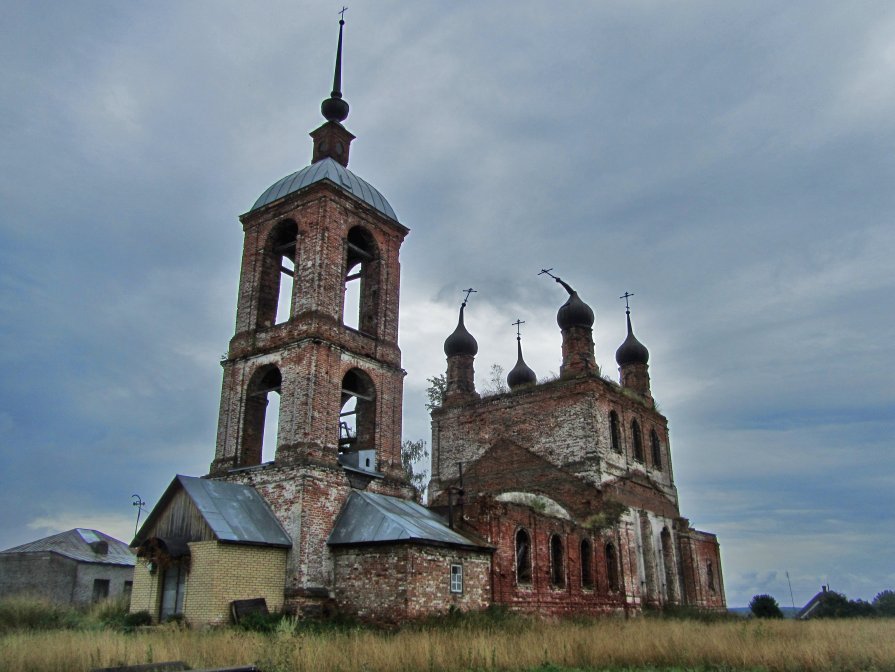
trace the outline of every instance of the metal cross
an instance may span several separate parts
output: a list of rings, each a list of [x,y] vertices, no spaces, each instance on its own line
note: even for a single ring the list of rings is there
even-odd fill
[[[340,19],[343,20],[344,20],[344,14],[347,10],[348,8],[344,6],[343,7],[338,13],[340,14]]]
[[[550,272],[554,269],[552,268],[548,269],[541,269],[541,271],[537,274],[541,275],[545,274],[554,279],[557,279],[557,276],[554,275]]]
[[[467,304],[469,297],[471,293],[477,293],[477,291],[472,288],[468,288],[468,289],[462,291],[466,292],[466,295],[463,301],[462,305],[464,306]]]
[[[629,301],[627,300],[635,294],[631,293],[630,293],[626,291],[624,295],[620,296],[619,299],[624,299],[626,302],[626,310],[628,311],[630,310],[629,305]]]
[[[520,330],[521,325],[525,323],[525,322],[518,319],[517,320],[517,321],[511,324],[517,327],[517,339],[521,339],[521,328]]]

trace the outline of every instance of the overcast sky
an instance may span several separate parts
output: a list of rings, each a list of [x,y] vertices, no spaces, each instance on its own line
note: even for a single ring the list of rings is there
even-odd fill
[[[514,319],[523,319],[526,359],[540,377],[559,370],[561,340],[554,318],[565,292],[536,272],[551,266],[594,308],[597,357],[605,372],[616,376],[614,352],[624,337],[624,291],[631,291],[635,332],[650,350],[653,393],[670,422],[672,454],[682,513],[697,527],[719,535],[729,605],[745,605],[755,593],[769,592],[789,606],[788,570],[797,607],[827,583],[855,599],[895,586],[893,365],[895,361],[895,6],[890,2],[570,2],[353,2],[346,15],[344,91],[352,112],[345,124],[355,135],[350,168],[383,192],[411,233],[402,249],[401,344],[406,368],[404,438],[430,438],[424,393],[426,378],[444,371],[443,338],[454,328],[461,288],[476,287],[466,322],[481,346],[476,369],[515,364]],[[272,182],[310,163],[309,132],[320,124],[319,102],[329,94],[339,2],[5,2],[0,39],[0,400],[0,549],[81,525],[131,540],[137,492],[152,506],[175,473],[204,475],[213,456],[221,377],[218,361],[233,333],[242,233],[238,218]]]

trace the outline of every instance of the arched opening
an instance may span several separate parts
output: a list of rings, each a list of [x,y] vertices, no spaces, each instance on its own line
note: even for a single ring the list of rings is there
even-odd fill
[[[515,554],[516,576],[517,584],[530,584],[532,575],[531,557],[531,543],[529,533],[520,527],[515,536]]]
[[[276,429],[279,417],[279,398],[282,380],[279,369],[274,365],[260,367],[252,376],[246,390],[239,461],[238,466],[252,466],[260,464],[264,458],[274,459],[277,442],[277,433]],[[267,414],[270,392],[276,393],[275,412]]]
[[[661,444],[657,432],[653,429],[650,434],[651,454],[651,458],[653,467],[658,470],[662,470],[662,465]]]
[[[564,559],[563,546],[562,541],[559,535],[555,534],[550,537],[550,582],[555,587],[561,587],[565,584]]]
[[[615,453],[622,453],[620,434],[620,427],[618,414],[614,410],[609,413],[610,431],[610,442],[611,448]]]
[[[610,591],[616,592],[620,590],[620,581],[618,561],[615,548],[612,542],[608,542],[605,546],[605,558],[607,570],[607,577]]]
[[[370,233],[361,227],[355,226],[349,232],[346,239],[343,314],[343,325],[370,335],[377,336],[378,301],[379,295],[379,257],[376,244]]]
[[[339,462],[343,465],[367,471],[377,471],[375,438],[376,418],[376,399],[375,388],[369,376],[360,369],[352,369],[343,376],[341,391],[341,407],[339,419]]]
[[[641,430],[639,424],[636,419],[631,422],[631,426],[633,447],[633,456],[636,461],[644,462],[644,457]]]
[[[715,591],[715,582],[713,566],[712,561],[708,560],[706,563],[706,572],[707,584],[709,589],[713,594]]]
[[[582,587],[586,589],[593,589],[593,555],[591,543],[588,539],[582,539],[580,546],[581,578]]]
[[[296,223],[290,220],[285,220],[277,224],[271,231],[265,249],[258,303],[258,324],[264,328],[290,320],[293,300],[293,294],[298,231]]]

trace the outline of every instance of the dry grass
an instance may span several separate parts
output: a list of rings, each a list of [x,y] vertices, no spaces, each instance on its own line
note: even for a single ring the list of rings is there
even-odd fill
[[[269,636],[232,630],[198,631],[163,628],[132,634],[107,631],[16,632],[0,637],[0,668],[10,672],[86,671],[94,667],[182,659],[195,668],[256,663],[266,672],[317,672],[419,672],[479,670],[524,670],[546,665],[592,669],[665,668],[803,671],[838,670],[895,670],[895,620],[736,622],[711,623],[641,619],[632,621],[606,620],[589,623],[535,623],[503,629],[440,628],[384,633],[365,630],[324,634],[279,634]]]

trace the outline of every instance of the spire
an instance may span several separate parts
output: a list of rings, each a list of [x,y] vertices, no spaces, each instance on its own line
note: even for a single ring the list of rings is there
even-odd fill
[[[342,17],[339,22],[339,34],[333,84],[333,88],[330,98],[323,101],[321,105],[321,113],[327,121],[342,122],[347,118],[349,111],[349,107],[347,102],[343,100],[341,89],[341,72],[343,29],[345,23],[344,18],[344,12],[348,9],[343,7],[340,13]]]
[[[631,318],[630,308],[628,299],[634,295],[625,291],[625,294],[618,298],[626,300],[626,311],[627,337],[623,343],[616,352],[616,360],[619,366],[625,366],[631,364],[640,364],[647,365],[649,358],[649,353],[647,348],[637,340],[633,333]]]
[[[525,363],[522,352],[521,343],[521,333],[520,326],[525,323],[518,319],[513,325],[517,327],[517,363],[507,376],[507,383],[511,390],[526,385],[534,385],[537,381],[537,377],[534,371]]]
[[[331,97],[323,101],[321,105],[321,113],[327,121],[310,134],[313,140],[312,164],[325,159],[333,159],[344,167],[348,166],[349,153],[351,141],[356,138],[340,123],[347,118],[349,111],[348,103],[342,99],[341,84],[342,51],[343,29],[345,22],[343,18],[339,22],[339,34],[332,93]],[[343,8],[340,13],[342,17],[347,8]]]

